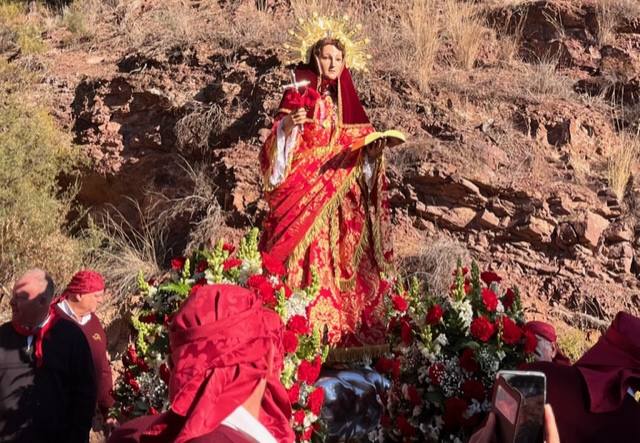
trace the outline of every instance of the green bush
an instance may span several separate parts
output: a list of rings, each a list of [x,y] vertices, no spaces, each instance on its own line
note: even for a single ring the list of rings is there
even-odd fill
[[[53,119],[43,108],[30,104],[17,94],[6,94],[6,89],[0,102],[0,284],[6,286],[19,272],[36,265],[51,272],[58,282],[62,283],[81,264],[82,250],[80,243],[67,235],[64,228],[73,196],[71,191],[62,192],[57,181],[63,172],[70,170],[78,157],[77,151],[71,144],[70,137],[57,127]],[[3,70],[0,61],[0,85],[7,70]],[[11,75],[17,76],[14,70]]]

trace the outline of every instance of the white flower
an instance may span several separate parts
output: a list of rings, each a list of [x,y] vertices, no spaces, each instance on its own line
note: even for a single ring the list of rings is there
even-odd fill
[[[504,307],[501,301],[499,299],[498,302],[496,309],[496,312],[500,314],[504,313],[505,311]]]
[[[242,263],[239,268],[239,283],[243,285],[247,282],[248,278],[253,275],[262,274],[262,265],[260,260],[252,260],[244,259]]]
[[[292,316],[296,315],[300,315],[306,318],[306,309],[309,303],[309,301],[305,299],[304,293],[294,292],[290,298],[285,302],[286,315],[285,322],[289,320]]]
[[[458,301],[454,300],[450,300],[450,305],[453,310],[457,313],[463,324],[464,331],[468,331],[473,318],[473,309],[469,299],[465,298]]]

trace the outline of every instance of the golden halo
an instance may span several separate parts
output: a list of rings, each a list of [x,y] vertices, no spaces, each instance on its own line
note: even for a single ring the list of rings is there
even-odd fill
[[[345,45],[346,58],[345,62],[347,67],[352,70],[367,71],[366,64],[371,57],[367,52],[369,38],[361,38],[358,34],[362,33],[362,25],[351,23],[350,18],[346,15],[339,18],[328,16],[320,16],[316,13],[306,19],[299,18],[298,23],[294,29],[289,30],[290,42],[284,45],[289,53],[289,63],[301,62],[305,63],[309,60],[312,47],[317,41],[323,38],[332,38],[337,39]]]

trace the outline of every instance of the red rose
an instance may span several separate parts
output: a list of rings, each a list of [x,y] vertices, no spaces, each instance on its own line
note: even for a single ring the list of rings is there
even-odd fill
[[[461,368],[468,372],[473,373],[480,369],[479,365],[475,358],[475,353],[473,349],[469,348],[465,348],[461,355],[459,359]]]
[[[321,359],[318,355],[312,363],[307,360],[303,360],[298,367],[298,380],[305,382],[309,385],[312,385],[318,379],[321,367]]]
[[[312,435],[314,431],[314,427],[310,426],[305,429],[301,435],[301,441],[307,441],[311,440]]]
[[[161,379],[168,385],[170,380],[171,373],[169,368],[167,364],[163,362],[159,369],[159,374]]]
[[[396,420],[397,426],[403,436],[410,438],[414,436],[416,432],[416,430],[408,421],[403,415],[399,415]]]
[[[283,335],[283,346],[286,353],[294,353],[298,346],[298,339],[295,333],[291,331],[285,331]]]
[[[495,331],[494,325],[484,316],[479,316],[472,321],[470,328],[471,335],[475,338],[481,341],[486,342],[491,338]]]
[[[409,304],[405,298],[399,295],[394,295],[392,298],[392,302],[394,309],[400,312],[405,312],[408,308]]]
[[[407,346],[411,343],[412,338],[413,334],[412,328],[409,322],[406,318],[402,318],[400,324],[401,322],[401,339],[404,345]]]
[[[502,303],[504,307],[505,310],[508,310],[512,307],[515,300],[515,292],[510,288],[508,288],[502,299]]]
[[[466,400],[471,401],[473,398],[482,403],[486,397],[485,389],[483,385],[480,381],[470,379],[463,382],[461,388],[463,396]]]
[[[409,385],[407,389],[407,395],[408,399],[411,403],[414,406],[418,406],[422,404],[422,399],[415,385]]]
[[[226,271],[237,267],[241,265],[242,264],[242,260],[238,258],[229,258],[224,261],[223,266],[223,270]]]
[[[525,330],[524,335],[524,349],[525,353],[531,354],[531,353],[535,352],[537,345],[537,338],[535,334],[528,330]]]
[[[305,412],[302,410],[298,410],[293,413],[294,422],[295,424],[302,425],[304,422],[305,416]]]
[[[449,429],[454,429],[462,425],[463,421],[463,416],[467,408],[467,403],[463,399],[456,397],[445,399],[444,406],[444,411],[443,418],[445,427]]]
[[[224,243],[222,247],[223,252],[224,251],[227,251],[229,254],[230,256],[235,250],[235,246],[231,244],[227,243]]]
[[[495,272],[490,271],[486,271],[481,273],[481,278],[484,283],[488,286],[490,286],[493,282],[500,283],[502,279],[502,278],[495,273]]]
[[[308,334],[310,330],[307,319],[301,315],[293,315],[289,320],[287,324],[287,330],[288,330],[297,334]]]
[[[179,271],[183,269],[186,261],[186,258],[181,256],[182,257],[176,257],[171,260],[171,268],[176,271]]]
[[[300,395],[300,387],[299,383],[295,383],[289,390],[288,388],[288,396],[291,404],[293,405],[297,403],[299,399]]]
[[[198,262],[196,266],[196,271],[197,273],[201,273],[205,271],[206,270],[208,266],[208,262],[206,260],[202,260]]]
[[[277,276],[283,276],[286,272],[284,265],[279,261],[267,253],[261,251],[262,262],[263,268],[270,274]]]
[[[497,308],[498,302],[498,298],[494,291],[490,289],[486,288],[482,288],[481,295],[483,302],[485,307],[488,312],[494,312]]]
[[[433,385],[438,386],[441,384],[441,381],[444,374],[444,366],[440,363],[434,363],[429,367],[428,372],[429,377]]]
[[[443,315],[443,310],[441,306],[438,304],[434,304],[436,305],[431,306],[428,311],[426,317],[426,323],[430,325],[434,325],[440,322],[441,319]]]
[[[248,286],[256,290],[259,294],[262,300],[263,304],[268,305],[276,303],[276,299],[274,293],[274,289],[266,277],[262,275],[257,274],[250,277],[247,281],[247,286]]]
[[[140,386],[138,382],[135,378],[132,378],[128,380],[128,384],[130,385],[134,392],[136,392],[136,393],[140,391]]]
[[[315,415],[320,415],[321,408],[324,402],[325,396],[324,390],[322,388],[318,387],[310,394],[307,400],[307,406],[311,411]]]
[[[519,342],[522,336],[522,329],[512,320],[506,316],[502,316],[498,321],[498,323],[501,323],[502,329],[502,339],[504,343],[512,345]]]

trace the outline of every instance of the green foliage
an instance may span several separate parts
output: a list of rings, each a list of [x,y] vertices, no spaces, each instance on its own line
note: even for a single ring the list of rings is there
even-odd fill
[[[63,193],[58,183],[59,176],[72,168],[78,157],[78,153],[71,143],[69,136],[62,132],[44,108],[30,104],[17,94],[6,93],[0,105],[0,283],[6,283],[18,272],[30,267],[39,266],[51,272],[55,278],[65,278],[81,264],[82,252],[79,243],[67,236],[63,230],[73,197],[73,191]],[[2,74],[10,71],[7,67],[0,65],[0,78],[5,86],[13,82]],[[14,70],[11,75],[19,76],[19,72]]]
[[[26,2],[22,2],[13,0],[0,0],[0,52],[11,50],[13,51],[18,50],[24,55],[39,53],[45,49],[45,45],[42,39],[42,31],[39,26],[27,17],[26,12]]]

